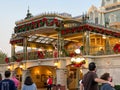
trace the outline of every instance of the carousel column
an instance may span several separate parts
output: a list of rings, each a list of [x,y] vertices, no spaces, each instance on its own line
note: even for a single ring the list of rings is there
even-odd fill
[[[85,32],[83,31],[82,33],[83,39],[82,38],[83,43],[83,49],[82,54],[85,55],[86,54],[85,47]]]
[[[91,32],[87,31],[85,33],[85,38],[86,42],[85,40],[85,46],[86,50],[84,51],[86,51],[86,55],[89,55],[90,53],[90,33]]]
[[[23,43],[23,56],[24,54],[23,58],[24,56],[25,65],[25,69],[27,69],[26,63],[27,64],[28,57],[27,53],[28,55],[27,50],[27,37],[25,37]]]
[[[61,56],[63,56],[61,57],[66,56],[66,54],[64,46],[64,38],[61,36],[60,40],[61,44]]]
[[[62,31],[58,30],[58,42],[57,46],[58,50],[58,57],[61,57],[62,47],[62,41],[61,32]]]
[[[67,81],[66,68],[66,60],[59,60],[58,67],[56,70],[56,84],[59,85],[60,84],[61,85],[61,89],[59,90],[66,90],[67,88]]]
[[[15,44],[12,44],[11,47],[11,57],[14,56],[15,56]]]
[[[106,54],[111,54],[110,44],[109,39],[109,37],[106,37],[105,44],[105,48]]]
[[[102,25],[106,26],[105,25],[105,17],[103,12],[102,14]]]

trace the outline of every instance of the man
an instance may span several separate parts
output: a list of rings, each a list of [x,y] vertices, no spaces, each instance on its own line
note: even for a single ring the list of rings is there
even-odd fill
[[[114,86],[113,83],[106,80],[105,80],[98,78],[97,74],[96,73],[96,66],[94,62],[91,62],[89,65],[89,70],[83,77],[82,81],[80,85],[80,90],[99,90],[98,85],[98,83],[107,83],[111,85],[112,86]]]
[[[52,81],[53,82],[51,77],[49,75],[49,78],[47,80],[47,85],[48,83],[47,90],[51,90],[52,85]]]
[[[11,80],[10,79],[11,72],[9,71],[5,71],[5,75],[4,73],[5,77],[5,79],[0,82],[0,90],[16,90],[16,88],[14,82]]]

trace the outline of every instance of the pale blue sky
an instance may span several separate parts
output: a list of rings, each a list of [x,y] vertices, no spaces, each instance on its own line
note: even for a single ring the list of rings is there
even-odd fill
[[[28,7],[28,6],[30,7],[30,11],[33,15],[37,15],[41,13],[48,12],[56,12],[61,13],[65,12],[71,14],[72,16],[76,16],[80,15],[84,12],[86,12],[91,5],[96,5],[94,6],[100,7],[101,3],[101,0],[9,0],[11,1],[7,0],[1,0],[0,5],[0,13],[1,11],[0,16],[0,49],[9,56],[11,55],[11,45],[9,43],[11,36],[12,32],[13,34],[13,29],[15,25],[15,21],[20,20],[24,18],[25,18]]]

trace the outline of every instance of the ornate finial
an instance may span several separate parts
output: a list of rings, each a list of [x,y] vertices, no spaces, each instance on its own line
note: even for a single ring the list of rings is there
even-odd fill
[[[25,18],[26,19],[33,17],[31,13],[30,14],[29,5],[28,7],[27,14]]]
[[[27,13],[29,13],[29,5],[28,8]]]

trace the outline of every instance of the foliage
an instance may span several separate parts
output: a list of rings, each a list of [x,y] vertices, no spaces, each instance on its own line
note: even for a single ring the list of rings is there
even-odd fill
[[[5,59],[7,56],[7,54],[6,54],[1,51],[0,52],[0,64],[6,63],[5,60]]]
[[[115,85],[115,90],[120,90],[120,85]]]
[[[62,51],[65,56],[69,56],[69,51],[68,53],[66,49],[62,49]]]

